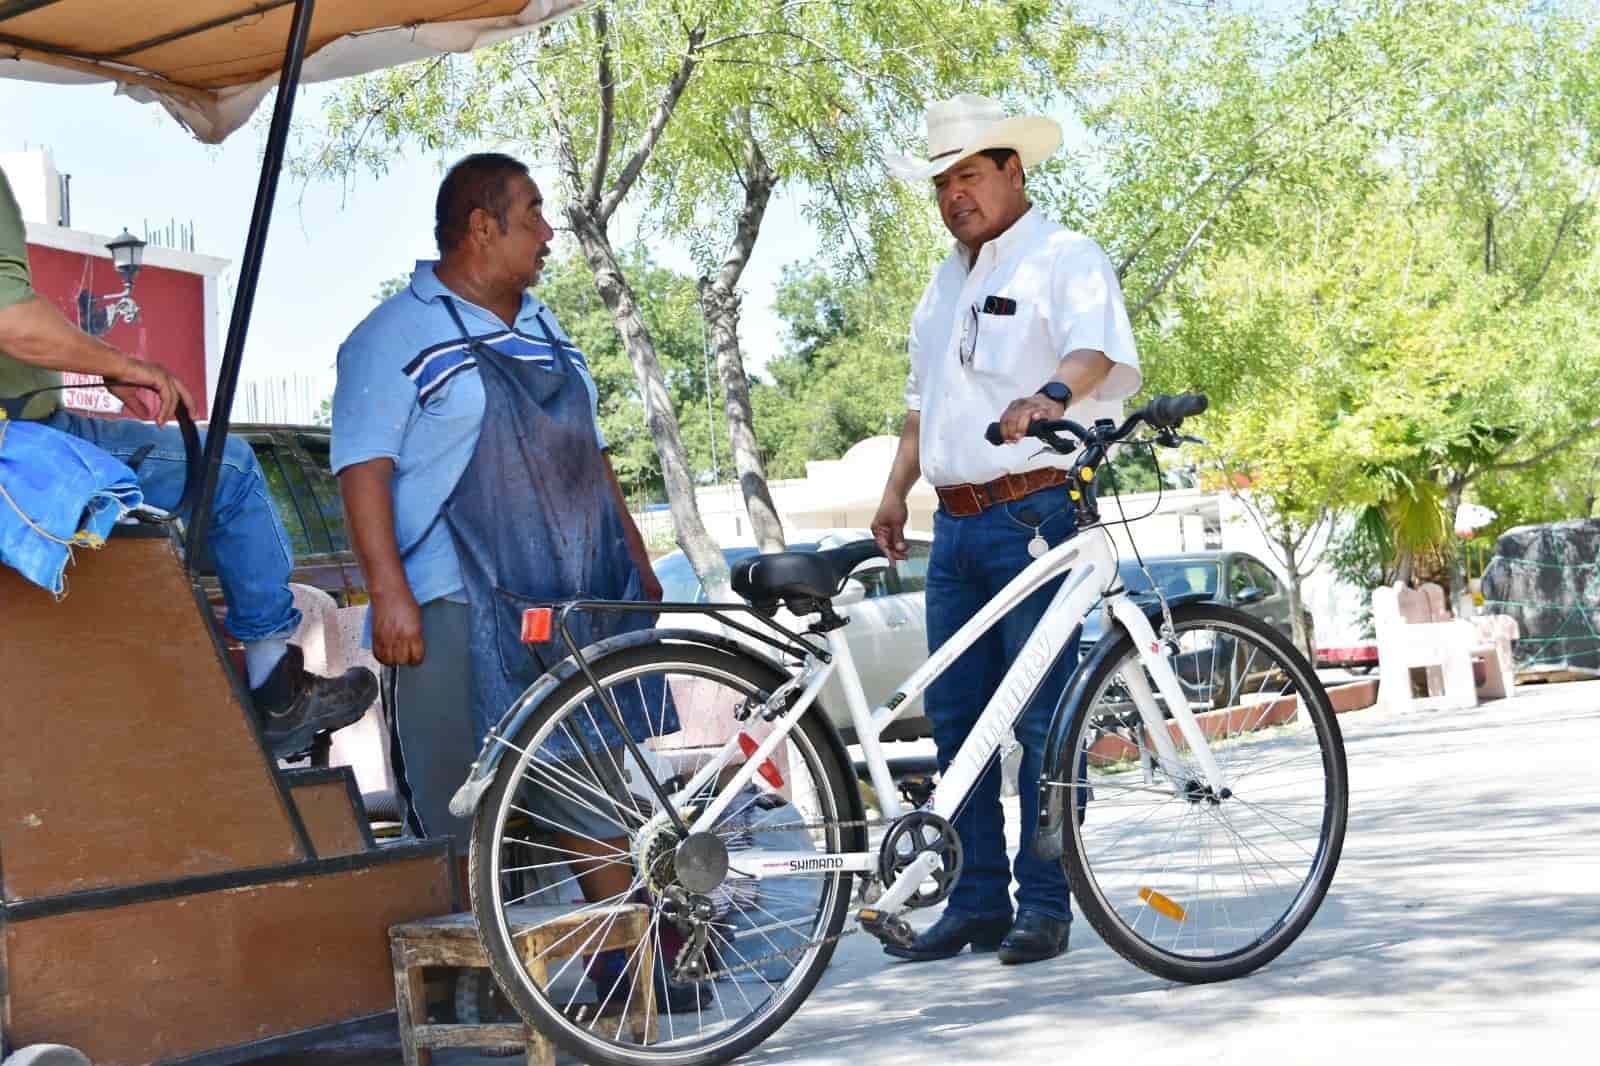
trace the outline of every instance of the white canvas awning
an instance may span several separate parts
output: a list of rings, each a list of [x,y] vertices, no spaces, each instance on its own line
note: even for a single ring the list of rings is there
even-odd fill
[[[201,141],[216,144],[243,125],[277,81],[294,9],[292,0],[0,0],[0,77],[63,83],[113,81],[135,99],[159,102]],[[588,0],[319,0],[315,7],[301,80],[332,80],[446,53],[462,53],[513,37],[581,7]]]

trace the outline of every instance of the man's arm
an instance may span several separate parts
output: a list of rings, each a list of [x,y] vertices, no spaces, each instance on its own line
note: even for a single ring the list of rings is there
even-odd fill
[[[920,410],[907,410],[892,466],[880,504],[871,526],[874,538],[890,560],[898,562],[907,558],[904,528],[908,515],[906,503],[909,492],[920,476]]]
[[[1079,349],[1068,353],[1060,362],[1049,380],[1066,384],[1074,399],[1084,398],[1093,394],[1112,372],[1112,361],[1101,351]],[[1002,437],[1010,443],[1023,438],[1033,421],[1061,419],[1065,414],[1066,406],[1041,395],[1035,394],[1011,401],[999,420]]]
[[[394,460],[380,457],[343,468],[338,475],[343,503],[355,552],[365,578],[371,600],[373,653],[380,662],[392,666],[421,664],[425,654],[420,610],[405,575],[395,533],[392,488]]]
[[[180,399],[191,412],[196,408],[186,387],[163,367],[134,358],[76,328],[49,302],[36,296],[0,310],[0,350],[20,362],[50,370],[84,373],[148,388],[110,387],[110,391],[121,399],[135,416],[162,424],[172,418]]]
[[[627,505],[625,497],[615,473],[608,453],[602,451],[602,457],[621,517],[625,539],[629,553],[639,570],[641,578],[641,590],[644,600],[658,602],[662,599],[663,592],[649,559],[647,547]]]

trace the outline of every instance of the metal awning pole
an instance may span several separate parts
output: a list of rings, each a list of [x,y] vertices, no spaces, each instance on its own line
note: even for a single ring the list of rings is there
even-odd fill
[[[296,0],[292,21],[238,281],[216,393],[212,400],[203,464],[204,472],[187,531],[186,557],[192,567],[205,540],[248,329],[303,62],[315,0]]]

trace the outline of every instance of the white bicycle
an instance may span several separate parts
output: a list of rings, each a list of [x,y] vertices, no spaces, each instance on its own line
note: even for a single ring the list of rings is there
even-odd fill
[[[1036,423],[1030,435],[1074,459],[1069,486],[1078,501],[1079,533],[1036,559],[875,710],[868,707],[832,601],[854,567],[879,551],[870,541],[821,552],[759,556],[734,570],[734,586],[747,605],[644,605],[665,612],[710,612],[748,638],[742,643],[694,629],[659,628],[579,649],[527,691],[491,736],[456,809],[476,808],[470,863],[471,901],[496,979],[523,1019],[584,1060],[617,1064],[716,1064],[753,1048],[779,1027],[814,989],[841,935],[865,931],[890,944],[910,941],[906,911],[942,902],[961,873],[961,844],[950,824],[1050,668],[1092,609],[1105,612],[1104,634],[1060,693],[1043,763],[1040,830],[1029,846],[1062,861],[1080,911],[1113,949],[1148,972],[1185,983],[1223,980],[1249,973],[1283,952],[1310,923],[1333,879],[1346,827],[1347,781],[1341,730],[1312,667],[1279,633],[1245,613],[1191,597],[1138,602],[1120,585],[1115,544],[1100,521],[1094,476],[1109,448],[1149,425],[1153,444],[1176,445],[1182,419],[1205,409],[1204,396],[1160,398],[1116,424]],[[1057,578],[1060,589],[928,802],[913,810],[902,804],[878,740],[884,728],[1008,610]],[[839,675],[879,812],[869,821],[844,743],[816,701],[827,680]],[[625,730],[623,708],[652,722],[642,743]],[[639,609],[641,605],[578,603],[560,609],[562,633],[572,610]],[[813,623],[798,633],[772,620],[778,605]],[[847,927],[854,879],[861,883],[857,924]]]

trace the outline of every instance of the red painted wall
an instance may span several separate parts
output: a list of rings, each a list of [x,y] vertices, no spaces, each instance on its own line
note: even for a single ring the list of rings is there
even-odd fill
[[[201,409],[193,416],[203,420],[207,414],[204,277],[197,274],[145,265],[135,279],[133,298],[141,310],[139,320],[131,324],[118,320],[102,339],[130,354],[163,365],[183,381]],[[85,288],[97,297],[122,291],[122,280],[109,259],[32,244],[28,251],[34,289],[50,301],[72,322],[78,323],[78,292]],[[99,389],[77,389],[67,392],[67,405],[76,409],[104,412],[109,396]]]

